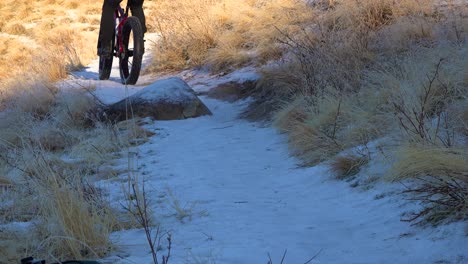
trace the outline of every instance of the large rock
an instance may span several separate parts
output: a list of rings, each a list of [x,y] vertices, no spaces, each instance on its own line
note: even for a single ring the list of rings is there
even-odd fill
[[[158,81],[150,85],[133,95],[116,103],[108,106],[105,112],[110,120],[117,121],[125,120],[127,109],[130,114],[130,105],[134,116],[145,117],[151,117],[158,120],[170,120],[192,118],[204,115],[211,115],[211,111],[203,104],[192,89],[181,79],[175,77]]]

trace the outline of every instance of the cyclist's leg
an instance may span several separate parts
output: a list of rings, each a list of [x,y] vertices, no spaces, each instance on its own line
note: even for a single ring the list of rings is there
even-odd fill
[[[147,30],[146,25],[146,21],[143,9],[143,4],[144,0],[133,0],[130,5],[131,9],[132,15],[137,17],[139,19],[142,26],[143,33],[145,33]]]
[[[101,19],[99,36],[98,47],[98,55],[101,55],[103,53],[111,53],[112,49],[111,45],[114,32],[114,12],[122,0],[104,0]]]

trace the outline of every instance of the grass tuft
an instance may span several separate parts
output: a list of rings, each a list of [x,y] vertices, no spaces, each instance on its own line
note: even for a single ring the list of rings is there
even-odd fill
[[[336,175],[337,179],[345,179],[355,175],[360,171],[361,167],[369,162],[368,157],[357,155],[352,154],[350,155],[336,157],[331,163],[330,166],[332,172]]]
[[[406,179],[413,179],[418,177],[431,176],[453,178],[468,181],[468,152],[462,148],[449,148],[433,146],[429,146],[416,144],[401,146],[395,155],[397,158],[387,175],[387,179],[394,181]]]

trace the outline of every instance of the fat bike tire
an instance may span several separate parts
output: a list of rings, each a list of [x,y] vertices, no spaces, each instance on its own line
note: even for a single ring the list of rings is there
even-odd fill
[[[111,54],[110,56],[100,55],[99,58],[99,80],[108,80],[110,77],[111,72],[112,68],[113,61],[113,57]]]
[[[119,59],[119,64],[121,80],[123,84],[134,85],[137,81],[139,77],[141,68],[142,61],[144,50],[144,44],[142,28],[141,24],[138,18],[132,16],[127,18],[122,30],[122,42],[124,50]]]

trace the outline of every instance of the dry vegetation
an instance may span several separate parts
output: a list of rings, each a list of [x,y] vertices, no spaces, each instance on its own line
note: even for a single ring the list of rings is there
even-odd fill
[[[180,69],[188,67],[208,65],[212,70],[219,71],[229,70],[249,63],[260,64],[272,59],[279,58],[282,54],[282,50],[276,39],[284,32],[294,33],[300,30],[303,25],[313,17],[312,10],[307,7],[305,1],[287,0],[273,0],[269,1],[249,0],[243,1],[215,0],[173,1],[167,0],[156,0],[157,9],[150,15],[150,20],[156,31],[161,33],[161,39],[157,44],[155,51],[155,56],[154,70],[169,69]]]
[[[102,2],[50,0],[28,1],[9,1],[0,2],[0,10],[3,19],[0,25],[1,56],[0,65],[0,201],[0,263],[18,263],[21,258],[30,255],[44,258],[51,262],[72,258],[98,258],[106,255],[113,247],[109,239],[110,232],[121,228],[125,220],[115,208],[111,208],[103,193],[93,185],[91,176],[106,177],[116,176],[116,172],[106,170],[106,164],[126,146],[143,142],[150,133],[137,125],[110,124],[101,121],[97,116],[101,107],[86,91],[60,91],[54,82],[66,77],[70,72],[78,69],[94,58]],[[148,3],[149,12],[153,5]]]
[[[52,82],[65,78],[69,72],[88,64],[92,59],[96,58],[96,46],[100,20],[102,1],[39,0],[35,1],[18,0],[20,1],[7,0],[0,3],[0,10],[2,17],[0,24],[0,40],[2,44],[0,48],[2,55],[0,59],[0,109],[4,108],[5,103],[11,95],[16,94],[19,89],[20,93],[30,87],[18,86],[18,80],[27,79],[35,80],[39,79],[43,82]],[[156,4],[151,1],[147,1],[145,8],[150,15]]]
[[[116,174],[105,169],[109,161],[116,157],[121,149],[131,144],[144,142],[149,132],[134,124],[130,126],[123,124],[113,125],[101,122],[96,117],[95,113],[99,112],[99,105],[83,91],[74,91],[60,92],[52,87],[44,87],[36,90],[42,94],[21,95],[12,99],[12,106],[2,113],[0,125],[0,158],[2,197],[3,204],[0,209],[0,225],[12,222],[32,222],[27,235],[8,229],[2,231],[0,263],[18,262],[21,257],[32,255],[52,260],[70,258],[98,258],[106,255],[112,248],[109,238],[109,233],[122,227],[122,219],[116,208],[110,208],[109,203],[99,189],[93,186],[90,176],[111,177]]]
[[[461,1],[448,1],[442,4],[438,1],[424,0],[417,1],[391,0],[367,1],[344,0],[340,1],[315,1],[309,7],[316,16],[311,24],[303,26],[301,32],[280,34],[278,42],[286,46],[286,60],[264,67],[262,79],[258,82],[255,95],[260,100],[248,110],[247,116],[264,116],[269,113],[278,128],[288,134],[292,153],[300,157],[307,164],[314,164],[332,158],[344,150],[359,146],[367,148],[367,144],[376,138],[387,137],[396,138],[397,145],[407,146],[397,151],[390,145],[381,150],[396,157],[386,178],[393,181],[411,179],[415,182],[408,191],[420,194],[415,197],[427,205],[425,209],[415,215],[437,223],[446,216],[467,217],[468,155],[465,149],[467,140],[466,121],[467,98],[468,94],[466,69],[468,54],[467,40],[468,6]],[[354,173],[371,158],[367,152],[362,159],[361,155],[338,156],[329,164],[338,178],[346,178]],[[454,202],[446,197],[457,197]]]
[[[228,71],[243,65],[263,65],[254,95],[258,99],[244,115],[250,118],[271,117],[278,128],[289,135],[291,151],[309,165],[331,159],[344,150],[359,146],[365,146],[374,139],[384,137],[397,138],[397,145],[432,146],[443,152],[463,148],[466,143],[467,80],[466,70],[468,50],[466,43],[468,28],[468,6],[463,1],[401,0],[371,0],[303,1],[283,0],[261,1],[196,0],[183,5],[172,1],[159,1],[160,7],[153,19],[161,38],[157,45],[154,69],[178,69],[195,66],[205,66],[214,71]],[[367,152],[365,161],[354,156],[337,158],[330,164],[338,177],[347,177],[370,158]],[[388,179],[397,181],[407,177],[408,164],[405,170],[394,169]],[[455,180],[465,187],[468,181],[465,168],[455,167],[462,176]],[[420,175],[441,177],[440,171],[427,169]],[[466,152],[454,151],[455,155],[466,160]],[[395,159],[393,167],[401,167],[401,159]],[[384,152],[394,153],[394,147],[389,146]]]
[[[449,216],[462,219],[467,217],[468,177],[466,144],[468,135],[467,86],[467,5],[455,0],[444,1],[420,0],[323,0],[311,1],[289,0],[204,0],[182,1],[156,0],[145,2],[149,31],[160,33],[160,38],[155,44],[154,63],[151,70],[175,70],[191,67],[207,66],[214,71],[228,71],[244,65],[263,65],[254,95],[258,99],[245,115],[249,117],[271,117],[278,128],[288,134],[292,152],[309,165],[332,159],[331,168],[338,178],[347,178],[357,173],[361,167],[372,160],[371,152],[336,156],[342,151],[358,146],[366,146],[372,140],[385,136],[397,138],[400,148],[386,147],[382,151],[396,154],[386,179],[401,181],[411,179],[417,183],[408,190],[428,205],[416,218],[423,216],[436,223]],[[30,233],[0,229],[0,263],[17,262],[20,257],[32,254],[53,260],[64,257],[101,257],[113,248],[107,235],[120,225],[114,210],[110,208],[101,192],[88,182],[89,176],[102,172],[103,165],[125,146],[141,142],[151,134],[140,128],[126,124],[109,125],[96,118],[97,103],[81,91],[74,94],[59,91],[53,83],[94,58],[101,2],[53,0],[1,1],[0,46],[0,131],[0,194],[6,203],[0,205],[0,224],[15,222],[32,222]]]
[[[89,62],[95,55],[94,50],[89,48],[94,46],[97,33],[99,18],[99,4],[88,2],[85,7],[93,7],[94,13],[87,15],[90,19],[94,18],[94,24],[85,24],[77,23],[72,18],[82,10],[78,6],[73,8],[63,5],[64,1],[44,1],[3,1],[0,5],[0,11],[4,15],[3,24],[0,28],[0,36],[3,44],[1,48],[3,56],[0,60],[0,98],[1,102],[5,102],[9,96],[16,93],[16,87],[23,91],[26,87],[18,87],[17,80],[27,78],[39,78],[48,81],[54,81],[66,77],[68,71],[75,69]],[[68,18],[69,21],[63,20]]]
[[[175,70],[190,67],[205,67],[216,72],[225,72],[244,65],[260,65],[262,77],[258,82],[253,95],[257,100],[243,116],[255,119],[269,117],[278,128],[289,135],[291,152],[299,157],[309,166],[332,158],[331,169],[338,178],[346,178],[354,174],[371,159],[368,143],[382,137],[394,138],[397,145],[410,145],[418,148],[430,146],[443,153],[448,152],[465,161],[468,153],[457,151],[467,146],[467,60],[468,6],[464,1],[402,0],[323,0],[307,1],[285,0],[251,0],[245,1],[215,0],[197,0],[183,3],[161,0],[151,20],[162,37],[156,44],[154,70]],[[448,160],[439,160],[439,167],[420,170],[419,166],[429,165],[416,161],[418,154],[409,156],[410,160],[394,159],[388,180],[416,179],[425,176],[440,177],[453,172],[441,172],[438,168],[448,168]],[[465,188],[468,183],[465,167],[453,167],[458,174],[456,182]],[[368,153],[355,153],[348,156],[337,156],[341,151],[363,145]],[[380,150],[398,156],[393,145]],[[414,170],[420,174],[406,174]],[[465,209],[468,200],[464,198]]]

